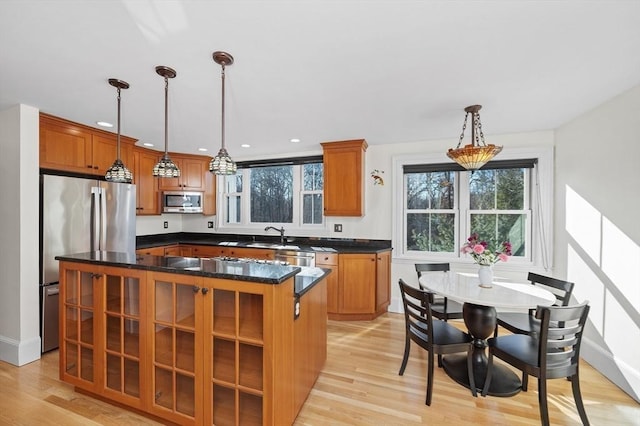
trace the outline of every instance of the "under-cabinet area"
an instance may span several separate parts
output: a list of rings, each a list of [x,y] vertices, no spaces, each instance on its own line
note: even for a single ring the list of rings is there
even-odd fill
[[[71,262],[60,259],[61,325],[60,378],[80,389],[178,424],[254,425],[285,425],[293,422],[324,364],[326,357],[326,282],[322,277],[302,293],[296,293],[295,276],[288,272],[300,268],[278,267],[271,274],[286,277],[279,283],[266,283],[240,279],[242,272],[234,279],[118,267],[96,263]],[[298,302],[300,315],[294,320],[294,307]]]

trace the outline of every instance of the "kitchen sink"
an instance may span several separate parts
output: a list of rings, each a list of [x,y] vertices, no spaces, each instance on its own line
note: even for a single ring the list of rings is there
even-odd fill
[[[173,257],[169,256],[171,257],[166,257],[165,264],[166,267],[182,269],[187,269],[200,268],[202,260],[198,258],[177,257]]]
[[[257,248],[279,249],[298,250],[300,249],[299,246],[287,245],[276,244],[272,243],[254,242],[246,245],[246,247]]]
[[[258,248],[274,248],[277,244],[272,243],[260,242],[253,242],[246,245],[247,247]]]

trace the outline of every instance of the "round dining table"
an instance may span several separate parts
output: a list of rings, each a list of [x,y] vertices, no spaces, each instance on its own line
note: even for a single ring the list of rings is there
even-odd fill
[[[427,290],[463,304],[463,320],[473,340],[469,359],[466,355],[447,355],[441,360],[444,371],[456,382],[470,389],[470,385],[468,364],[471,365],[476,392],[482,392],[487,372],[487,357],[486,352],[487,340],[494,332],[497,320],[496,308],[503,308],[511,310],[525,310],[539,306],[550,306],[556,302],[556,298],[551,292],[529,283],[517,283],[495,280],[491,286],[480,286],[477,274],[447,272],[441,273],[424,274],[419,280],[421,286]],[[489,395],[506,397],[517,394],[521,389],[521,380],[514,372],[502,364],[494,363]]]

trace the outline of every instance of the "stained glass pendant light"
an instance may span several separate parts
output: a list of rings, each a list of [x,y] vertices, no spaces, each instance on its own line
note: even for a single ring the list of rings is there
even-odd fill
[[[179,177],[181,173],[178,167],[170,158],[168,154],[168,79],[176,77],[176,71],[171,68],[164,66],[157,66],[155,69],[157,74],[163,77],[165,82],[165,107],[164,105],[165,123],[164,130],[165,144],[164,155],[157,164],[153,167],[153,176],[163,178],[172,178]]]
[[[120,155],[121,154],[120,147],[121,146],[120,119],[121,89],[127,89],[130,87],[128,83],[117,79],[109,79],[108,81],[110,85],[117,88],[117,103],[118,107],[117,114],[117,144],[116,159],[112,166],[106,171],[105,178],[106,181],[120,183],[131,183],[133,176],[130,170],[126,168],[121,160]]]
[[[480,168],[489,161],[502,150],[502,146],[497,146],[493,144],[485,144],[480,118],[479,111],[482,105],[473,105],[465,108],[466,113],[464,122],[458,145],[455,149],[448,149],[447,156],[468,170],[476,170]],[[469,113],[472,117],[471,144],[467,144],[462,147],[461,146],[466,128]]]
[[[221,148],[216,156],[211,161],[209,167],[210,171],[217,175],[232,175],[236,173],[237,169],[237,165],[230,157],[225,148],[225,66],[233,64],[234,60],[232,56],[228,53],[220,51],[213,52],[213,60],[222,67],[221,79],[222,83],[221,135]]]

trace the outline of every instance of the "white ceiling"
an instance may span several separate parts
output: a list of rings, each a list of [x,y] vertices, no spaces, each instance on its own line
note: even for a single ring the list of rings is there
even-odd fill
[[[235,56],[235,63],[226,69],[226,146],[235,160],[295,152],[320,152],[320,142],[364,137],[370,145],[459,137],[466,105],[480,104],[485,135],[553,129],[640,82],[640,1],[520,1],[293,0],[289,1],[0,0],[0,110],[19,103],[35,106],[42,111],[93,126],[100,120],[116,122],[116,90],[106,82],[109,77],[125,80],[132,86],[122,92],[122,133],[164,149],[164,80],[154,71],[157,64],[175,68],[177,77],[169,81],[169,150],[194,153],[202,146],[213,156],[220,147],[221,67],[212,61],[212,51],[223,50]],[[294,146],[289,139],[298,137],[303,141]]]

